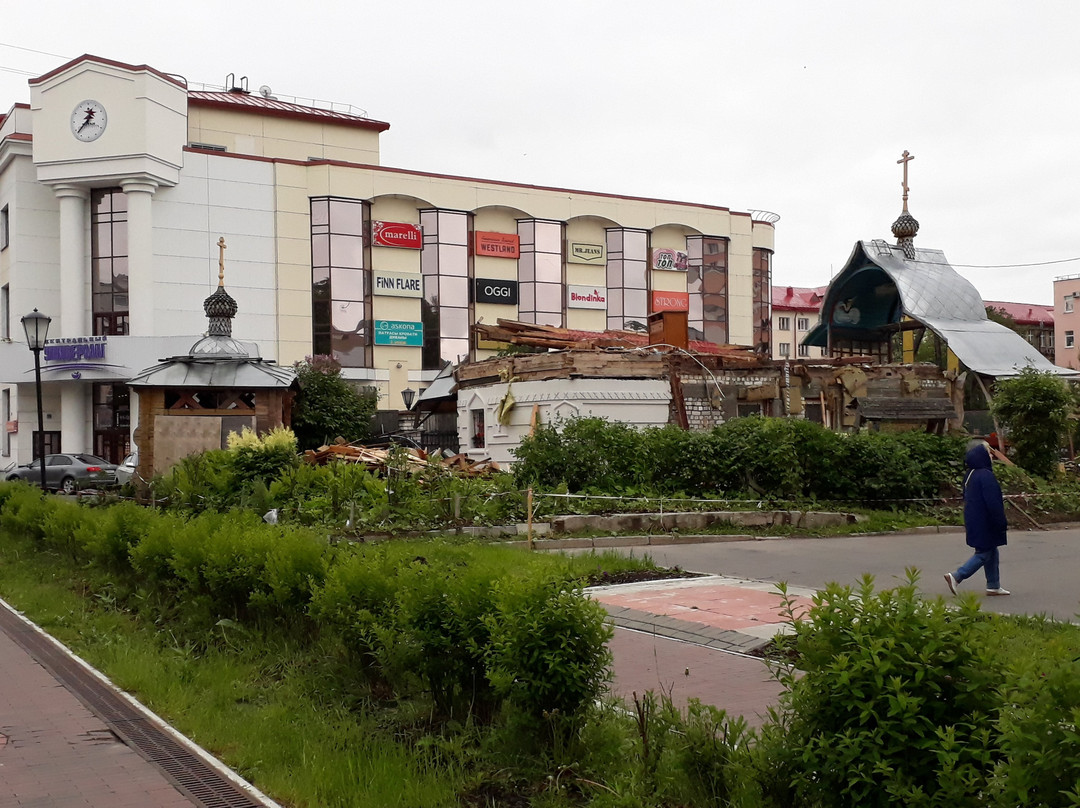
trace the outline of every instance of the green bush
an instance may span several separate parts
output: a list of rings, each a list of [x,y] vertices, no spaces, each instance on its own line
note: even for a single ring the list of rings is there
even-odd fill
[[[377,396],[373,393],[360,393],[341,376],[341,366],[330,356],[313,356],[295,364],[299,389],[293,408],[291,423],[301,449],[315,449],[340,437],[349,442],[367,438],[370,434],[372,417],[377,407]]]
[[[962,598],[950,609],[941,598],[921,599],[915,587],[917,576],[910,572],[905,584],[876,592],[868,575],[858,589],[832,584],[816,595],[808,616],[791,615],[795,634],[788,640],[798,670],[781,670],[780,677],[788,689],[783,698],[783,731],[764,735],[775,744],[766,758],[779,780],[789,783],[797,804],[839,806],[933,805],[980,806],[996,754],[994,724],[1000,705],[1001,668],[979,640],[978,629],[983,620],[975,598]]]
[[[564,576],[544,576],[508,579],[497,583],[494,612],[486,618],[491,638],[488,659],[488,675],[496,691],[536,720],[556,713],[573,717],[600,695],[608,680],[611,655],[606,646],[613,630],[606,624],[603,607],[585,597]]]
[[[1031,473],[1045,477],[1049,476],[1058,468],[1059,454],[1068,424],[1068,416],[1073,406],[1073,397],[1066,383],[1056,375],[1037,371],[1028,366],[1017,377],[999,380],[996,384],[991,409],[994,416],[1002,424],[1016,463]]]
[[[945,437],[918,432],[837,434],[806,420],[747,417],[730,421],[707,432],[689,432],[672,427],[652,428],[638,432],[626,425],[587,417],[540,427],[515,450],[517,461],[514,471],[518,485],[606,495],[689,496],[734,498],[805,499],[840,502],[898,502],[937,497],[959,481],[963,459],[963,438]]]
[[[1031,629],[1045,635],[1045,642],[1036,652],[1017,656],[1009,661],[1010,674],[1004,690],[1002,709],[997,729],[1002,756],[995,770],[991,791],[998,806],[1042,806],[1053,808],[1080,805],[1080,658],[1074,632],[1064,633],[1061,626],[1033,618],[1029,623]]]
[[[292,431],[286,427],[278,427],[261,436],[245,426],[240,434],[233,432],[227,438],[229,457],[237,484],[250,485],[256,482],[268,484],[288,470],[298,467],[300,461],[297,451],[297,441]]]

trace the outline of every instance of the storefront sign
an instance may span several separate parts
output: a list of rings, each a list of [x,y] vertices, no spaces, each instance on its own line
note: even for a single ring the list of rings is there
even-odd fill
[[[107,336],[89,336],[83,337],[50,339],[46,341],[43,352],[45,361],[55,361],[76,362],[106,359]]]
[[[567,257],[568,262],[601,265],[605,264],[605,245],[599,244],[576,242],[570,242]]]
[[[688,267],[688,255],[686,252],[669,249],[654,249],[652,269],[663,270],[687,271]]]
[[[372,290],[374,295],[418,298],[422,297],[422,276],[417,274],[372,270]]]
[[[374,344],[388,346],[423,347],[423,331],[422,322],[377,320],[374,323]]]
[[[652,302],[651,311],[655,312],[664,311],[688,311],[689,307],[689,294],[685,292],[670,292],[654,291],[652,294]]]
[[[483,256],[518,259],[520,253],[519,248],[519,235],[494,232],[475,231],[474,236],[474,253],[478,256]]]
[[[608,296],[606,288],[600,288],[588,286],[570,285],[567,289],[567,306],[574,308],[597,309],[606,309]]]
[[[474,302],[479,303],[489,303],[515,305],[518,303],[518,281],[477,278],[474,281]]]
[[[374,245],[381,246],[415,249],[422,249],[422,230],[419,224],[379,221],[372,221],[372,240]]]

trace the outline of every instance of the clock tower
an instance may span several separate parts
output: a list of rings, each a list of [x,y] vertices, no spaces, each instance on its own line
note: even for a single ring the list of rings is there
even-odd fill
[[[153,223],[153,197],[159,187],[178,184],[187,137],[187,90],[185,81],[145,66],[134,66],[86,54],[42,76],[31,80],[32,152],[38,180],[53,189],[59,206],[59,259],[57,268],[61,310],[53,334],[64,339],[92,336],[90,244],[86,241],[90,222],[89,198],[93,188],[121,189],[126,200],[127,215],[125,244],[129,313],[126,333],[133,336],[154,336]],[[90,444],[86,431],[88,406],[86,385],[68,385],[61,388],[61,419],[64,426],[64,443],[81,451]]]

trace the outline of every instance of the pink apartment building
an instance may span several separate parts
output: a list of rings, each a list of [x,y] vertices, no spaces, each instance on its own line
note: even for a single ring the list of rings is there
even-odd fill
[[[811,328],[817,324],[822,300],[827,286],[809,288],[773,285],[772,290],[772,359],[795,359],[818,358],[824,356],[824,349],[814,346],[805,346],[800,343]]]
[[[1075,303],[1080,297],[1080,274],[1055,278],[1053,286],[1053,321],[1054,341],[1056,348],[1055,364],[1075,370],[1080,369],[1080,355],[1077,344],[1077,336],[1080,332],[1080,307]]]

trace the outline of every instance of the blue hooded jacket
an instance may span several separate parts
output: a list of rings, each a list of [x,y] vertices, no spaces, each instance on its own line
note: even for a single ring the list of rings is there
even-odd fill
[[[986,445],[979,443],[968,449],[965,459],[967,470],[964,483],[964,519],[966,534],[966,543],[977,551],[982,551],[1007,544],[1007,527],[1002,490],[991,468],[991,458]]]

